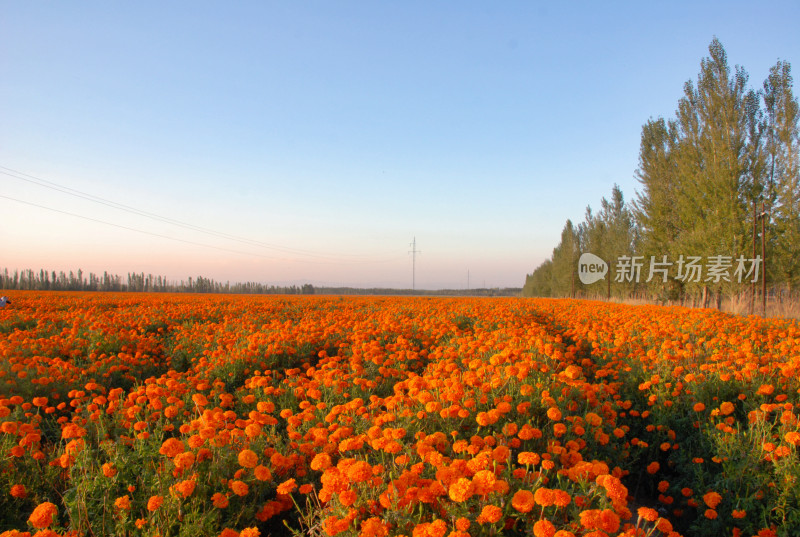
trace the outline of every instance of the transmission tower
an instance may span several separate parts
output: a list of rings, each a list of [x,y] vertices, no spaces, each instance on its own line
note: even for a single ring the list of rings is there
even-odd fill
[[[412,291],[416,290],[415,289],[415,262],[416,254],[422,252],[416,249],[416,240],[414,236],[412,243],[409,245],[413,248],[408,252],[412,254]]]

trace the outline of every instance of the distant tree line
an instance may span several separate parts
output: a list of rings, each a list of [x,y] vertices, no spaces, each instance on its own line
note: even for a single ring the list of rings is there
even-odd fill
[[[371,295],[464,296],[518,296],[522,288],[495,288],[423,290],[380,288],[328,287],[316,287],[308,283],[302,285],[278,286],[255,282],[223,283],[200,276],[179,281],[170,281],[165,277],[141,273],[127,273],[126,278],[106,272],[99,276],[91,272],[87,275],[80,269],[68,273],[44,270],[35,271],[31,269],[9,271],[6,267],[0,274],[0,290],[43,290],[66,291],[127,292],[202,293],[259,294],[286,294]]]
[[[101,276],[91,273],[85,275],[81,269],[69,273],[43,270],[35,271],[31,269],[9,271],[6,267],[0,274],[0,289],[11,290],[103,291],[108,292],[170,292],[256,294],[314,294],[315,290],[312,284],[285,286],[270,285],[256,282],[224,283],[200,276],[179,281],[170,281],[166,277],[140,273],[128,273],[126,278],[106,272]]]
[[[709,47],[709,56],[703,59],[697,81],[687,81],[674,118],[650,118],[642,128],[637,178],[641,186],[632,203],[626,203],[620,188],[614,185],[610,200],[602,199],[598,213],[587,207],[584,221],[576,225],[568,219],[551,257],[527,276],[522,294],[529,296],[591,296],[635,297],[707,305],[726,296],[745,295],[760,287],[765,276],[771,294],[796,297],[800,291],[800,141],[798,134],[798,99],[793,95],[790,63],[778,60],[759,90],[749,89],[747,72],[738,65],[731,71],[723,45],[715,37]],[[589,251],[608,263],[608,273],[604,280],[585,285],[581,279],[580,256]],[[633,269],[639,263],[639,272],[635,279]]]

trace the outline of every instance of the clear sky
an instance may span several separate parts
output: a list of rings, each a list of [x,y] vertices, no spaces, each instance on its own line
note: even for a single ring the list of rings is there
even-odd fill
[[[416,236],[416,287],[459,288],[472,287],[522,287],[526,275],[551,254],[566,220],[582,221],[587,204],[596,208],[616,183],[633,200],[641,127],[651,117],[673,117],[686,80],[695,79],[714,35],[725,45],[730,64],[746,68],[752,88],[760,88],[771,66],[782,58],[800,70],[800,2],[790,1],[640,2],[236,1],[38,2],[0,0],[0,267],[112,273],[145,272],[179,280],[200,275],[220,280],[291,284],[412,287],[411,241]]]

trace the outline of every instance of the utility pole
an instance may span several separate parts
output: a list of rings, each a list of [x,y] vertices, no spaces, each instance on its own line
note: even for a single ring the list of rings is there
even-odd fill
[[[412,243],[410,245],[413,249],[408,253],[412,253],[412,291],[416,290],[415,289],[415,262],[416,254],[421,252],[416,249],[416,240],[414,236]]]
[[[468,268],[467,275],[467,290],[469,290],[470,286],[470,273]]]
[[[756,256],[757,225],[757,203],[754,199],[753,204],[753,226],[752,249],[752,259],[755,260]],[[749,314],[752,315],[754,314],[754,308],[756,289],[756,285],[755,281],[751,281],[751,289],[749,309]]]
[[[767,274],[765,242],[765,221],[767,214],[765,208],[765,204],[762,200],[762,209],[761,218],[762,230],[761,229],[762,250],[762,316],[766,318],[766,305],[767,299],[766,278]]]

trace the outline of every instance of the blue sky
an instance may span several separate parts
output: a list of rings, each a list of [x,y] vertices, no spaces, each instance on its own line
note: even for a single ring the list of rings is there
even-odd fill
[[[685,82],[695,78],[714,35],[725,45],[730,65],[743,65],[756,89],[778,59],[800,63],[798,2],[294,2],[24,2],[0,0],[0,156],[1,268],[155,273],[176,280],[199,275],[219,280],[328,285],[411,287],[412,265],[409,243],[417,237],[416,282],[418,288],[458,288],[479,286],[521,287],[527,274],[552,253],[566,219],[582,220],[587,205],[596,206],[618,183],[629,201],[635,196],[640,129],[649,117],[673,116]],[[38,179],[200,228],[190,229],[41,186]]]

